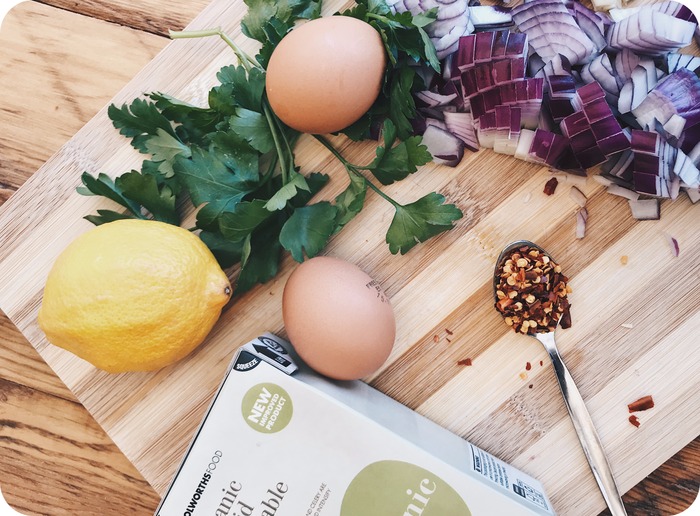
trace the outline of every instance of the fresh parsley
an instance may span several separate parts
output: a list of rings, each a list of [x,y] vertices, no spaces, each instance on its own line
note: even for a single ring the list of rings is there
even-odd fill
[[[432,11],[419,16],[392,13],[384,0],[361,0],[353,9],[340,13],[367,21],[380,33],[390,59],[379,99],[362,119],[343,131],[353,139],[367,139],[372,132],[381,136],[373,162],[363,166],[350,163],[322,136],[315,137],[343,164],[348,174],[349,186],[332,201],[310,202],[329,180],[327,174],[302,172],[295,163],[294,148],[300,134],[283,124],[272,111],[265,95],[265,68],[273,49],[298,20],[312,19],[320,16],[321,0],[246,0],[249,10],[242,22],[243,33],[263,44],[255,59],[247,55],[220,29],[171,33],[172,38],[220,37],[232,48],[239,62],[222,68],[217,74],[218,84],[209,91],[207,107],[194,106],[158,91],[121,106],[111,105],[107,112],[114,125],[145,157],[140,170],[132,170],[114,179],[104,174],[83,173],[80,194],[104,196],[121,206],[122,211],[101,209],[85,218],[97,225],[124,218],[154,219],[172,224],[181,224],[178,207],[190,202],[197,210],[195,229],[224,268],[240,264],[236,291],[243,292],[276,276],[283,249],[299,262],[320,253],[332,235],[342,230],[362,209],[369,189],[393,205],[396,213],[385,237],[391,253],[405,253],[417,244],[451,228],[462,212],[435,192],[409,204],[401,204],[384,193],[371,178],[386,186],[405,178],[433,159],[419,136],[412,136],[411,119],[416,115],[412,92],[423,87],[413,65],[438,66],[435,50],[422,27],[436,18]]]

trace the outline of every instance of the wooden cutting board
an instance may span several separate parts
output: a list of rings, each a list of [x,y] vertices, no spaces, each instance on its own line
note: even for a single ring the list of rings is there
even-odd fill
[[[521,237],[541,243],[562,263],[571,278],[573,328],[557,332],[561,351],[589,406],[622,491],[626,491],[699,434],[700,422],[698,331],[700,327],[700,209],[683,196],[675,202],[663,202],[661,221],[637,222],[630,217],[626,202],[607,194],[591,180],[587,186],[589,222],[586,238],[580,241],[574,237],[576,207],[568,197],[569,184],[562,183],[553,197],[541,193],[549,174],[545,169],[484,150],[467,156],[456,170],[430,165],[399,184],[384,189],[404,204],[434,190],[442,193],[466,214],[453,230],[411,250],[406,256],[391,256],[383,239],[393,213],[391,207],[376,196],[369,197],[363,213],[332,240],[325,252],[356,263],[383,284],[395,308],[398,328],[395,349],[382,370],[367,380],[387,394],[543,481],[558,513],[591,515],[604,507],[574,433],[546,355],[536,341],[512,334],[492,307],[491,278],[494,261],[502,245]],[[35,322],[44,283],[54,259],[75,236],[93,227],[81,217],[109,204],[107,200],[76,195],[80,174],[86,170],[117,175],[137,166],[140,157],[112,127],[104,109],[68,142],[0,209],[0,306],[157,491],[164,492],[236,347],[265,330],[285,335],[280,312],[282,288],[295,263],[287,256],[278,277],[229,304],[208,340],[186,360],[155,373],[108,375],[47,342]],[[191,102],[202,103],[218,69],[234,59],[222,41],[212,40],[174,41],[113,99],[118,105],[148,91],[162,91]],[[303,172],[322,171],[333,179],[319,197],[331,199],[347,185],[344,172],[321,145],[306,137],[296,152]],[[223,27],[250,53],[255,45],[240,34],[239,25],[246,8],[241,1],[216,0],[191,23],[191,28]],[[630,426],[626,404],[648,393],[654,396],[656,408],[640,414],[641,428]],[[340,138],[334,140],[352,162],[369,162],[373,145],[351,144]],[[663,233],[671,234],[680,242],[681,256],[673,258]],[[326,1],[326,14],[343,7],[343,1]],[[463,358],[472,358],[471,367],[456,364]]]

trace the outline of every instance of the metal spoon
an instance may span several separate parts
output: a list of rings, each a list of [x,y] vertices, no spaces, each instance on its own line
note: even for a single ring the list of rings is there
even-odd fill
[[[551,359],[558,382],[567,408],[582,447],[594,476],[605,501],[610,510],[612,516],[622,516],[627,514],[605,453],[590,415],[583,399],[569,371],[563,361],[556,346],[554,331],[546,331],[530,335],[542,343]],[[544,249],[529,241],[522,240],[508,244],[501,253],[496,263],[494,278],[494,291],[497,290],[500,270],[506,256],[517,248],[526,246],[539,250],[543,255],[551,256]]]

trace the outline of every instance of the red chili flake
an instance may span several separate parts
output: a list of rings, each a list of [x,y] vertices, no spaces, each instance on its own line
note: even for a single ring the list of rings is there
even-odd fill
[[[526,362],[526,364],[525,368],[527,371],[531,370],[532,367],[530,362]]]
[[[640,422],[636,415],[632,415],[628,418],[630,423],[636,427],[638,427],[640,426]]]
[[[528,388],[532,389],[533,388],[533,384],[529,384],[528,387]]]
[[[654,402],[652,396],[645,396],[633,402],[628,405],[628,409],[630,413],[640,411],[644,411],[650,409],[654,407]]]
[[[557,181],[556,177],[552,177],[551,179],[546,182],[543,192],[548,196],[554,194],[555,191],[558,184],[558,179]]]
[[[453,342],[452,341],[451,339],[447,338],[446,337],[446,341],[449,343]]]
[[[454,334],[452,331],[446,328],[445,331],[449,336],[450,334],[450,336]]]
[[[459,365],[467,366],[471,366],[472,364],[472,359],[470,358],[466,358],[461,360],[460,360],[456,363]]]
[[[542,365],[543,367],[543,362],[541,359],[539,363],[541,367]]]
[[[439,337],[438,335],[434,335],[433,337],[433,341],[434,343],[438,343],[439,341]]]

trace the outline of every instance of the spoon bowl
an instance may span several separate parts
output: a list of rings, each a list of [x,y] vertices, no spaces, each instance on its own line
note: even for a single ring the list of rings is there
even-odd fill
[[[576,385],[557,348],[555,338],[555,332],[561,320],[559,315],[553,328],[527,333],[529,337],[534,337],[542,343],[550,358],[568,411],[580,442],[592,472],[612,516],[622,516],[627,514],[609,464],[599,437],[584,401]],[[496,262],[493,284],[496,303],[500,300],[497,294],[503,267],[508,257],[512,255],[514,250],[526,247],[530,250],[535,249],[551,259],[551,255],[538,245],[526,240],[520,240],[508,244],[500,254]]]

